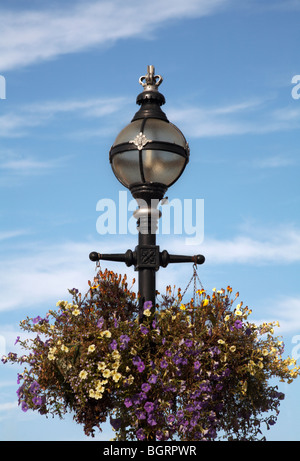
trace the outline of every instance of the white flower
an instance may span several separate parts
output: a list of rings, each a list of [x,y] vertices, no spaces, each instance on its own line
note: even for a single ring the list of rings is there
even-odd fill
[[[82,379],[86,379],[87,377],[87,372],[84,370],[82,370],[79,374],[79,378]]]
[[[94,345],[90,345],[88,348],[88,353],[94,352],[95,350],[95,345],[93,344]]]

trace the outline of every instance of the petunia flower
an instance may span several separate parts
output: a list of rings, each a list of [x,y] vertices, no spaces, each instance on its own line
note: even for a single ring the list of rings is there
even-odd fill
[[[153,304],[152,305],[152,301],[146,301],[144,304],[143,308],[145,309],[143,310],[149,310],[151,309]]]

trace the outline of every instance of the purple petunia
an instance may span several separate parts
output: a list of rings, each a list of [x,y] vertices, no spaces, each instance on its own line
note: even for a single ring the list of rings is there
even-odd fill
[[[139,361],[137,365],[138,371],[141,372],[145,369],[145,365],[143,361]]]
[[[116,350],[118,345],[116,340],[115,339],[111,342],[110,347],[112,350]]]
[[[131,399],[127,397],[126,399],[125,397],[124,403],[127,408],[130,408],[128,407],[132,406],[132,401]]]
[[[194,364],[194,368],[195,370],[199,370],[200,366],[201,368],[201,363],[199,361],[195,361]]]
[[[168,415],[167,420],[168,423],[171,424],[175,421],[175,416],[171,414],[172,415]]]
[[[144,408],[148,414],[149,413],[152,412],[154,410],[154,406],[153,402],[151,402],[147,401],[144,406]]]
[[[168,362],[164,359],[163,358],[160,362],[160,367],[163,368],[167,368],[168,364]]]
[[[143,392],[145,392],[145,393],[149,391],[151,388],[150,384],[146,383],[143,383],[141,387]]]
[[[32,319],[33,324],[37,324],[38,323],[43,319],[39,316],[36,317]]]
[[[241,329],[243,326],[243,324],[241,320],[236,320],[234,324],[235,328],[237,329]]]
[[[29,388],[29,392],[31,393],[35,393],[40,387],[38,383],[36,382],[38,381],[33,381],[30,386]]]
[[[26,402],[24,400],[21,405],[21,407],[23,412],[27,412],[28,408],[29,408]]]
[[[144,430],[141,428],[137,430],[136,435],[139,440],[145,440],[146,437],[145,436]]]
[[[97,327],[101,329],[104,323],[104,319],[102,316],[98,321],[97,323]]]
[[[121,335],[120,337],[120,341],[123,343],[128,343],[130,341],[130,337],[129,339],[128,335],[124,334],[126,335]]]
[[[145,327],[142,325],[140,327],[142,334],[146,335],[147,333],[148,335],[149,330]]]
[[[147,421],[150,426],[154,426],[158,424],[157,423],[154,417],[152,415],[148,417]]]
[[[136,414],[137,419],[141,420],[146,419],[146,413],[144,411],[140,410],[136,410],[135,414]]]
[[[144,304],[143,308],[145,309],[143,310],[148,310],[148,309],[150,310],[151,309],[153,304],[152,305],[152,301],[146,301]]]
[[[151,374],[148,380],[148,382],[152,384],[156,384],[157,380],[157,375],[153,374]]]
[[[34,396],[32,399],[33,404],[37,406],[40,406],[42,403],[42,398],[38,396]]]

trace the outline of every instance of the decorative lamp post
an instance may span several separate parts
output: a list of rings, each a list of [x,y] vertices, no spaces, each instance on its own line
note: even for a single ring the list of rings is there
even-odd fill
[[[93,251],[89,256],[92,261],[107,260],[125,262],[127,266],[134,265],[139,275],[139,287],[140,301],[139,320],[143,320],[143,307],[145,301],[151,301],[153,312],[155,308],[156,288],[156,272],[160,266],[165,267],[170,263],[189,262],[196,264],[204,264],[205,258],[201,255],[190,256],[176,255],[171,255],[165,250],[161,252],[156,244],[156,237],[157,223],[161,214],[157,207],[169,187],[177,181],[183,172],[189,160],[189,146],[183,134],[176,126],[169,122],[161,107],[165,102],[165,97],[157,90],[163,79],[160,75],[155,75],[154,66],[148,66],[146,76],[140,77],[139,82],[143,87],[143,92],[138,95],[136,102],[140,107],[129,124],[118,135],[110,150],[109,157],[113,172],[119,181],[130,190],[138,205],[138,209],[134,213],[139,231],[138,244],[134,251],[128,250],[123,254],[101,254]]]

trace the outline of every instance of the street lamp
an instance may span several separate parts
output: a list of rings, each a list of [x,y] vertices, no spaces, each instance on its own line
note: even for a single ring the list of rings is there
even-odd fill
[[[176,255],[171,255],[165,250],[161,252],[156,244],[156,237],[157,223],[161,214],[157,207],[169,187],[177,181],[183,172],[189,160],[189,146],[183,134],[176,126],[169,122],[161,107],[165,102],[165,97],[157,90],[162,81],[161,75],[155,75],[154,66],[148,66],[146,76],[140,77],[139,82],[143,87],[143,92],[138,95],[136,102],[140,107],[129,124],[119,133],[110,150],[109,157],[113,172],[122,185],[129,189],[137,202],[138,208],[134,213],[139,231],[138,244],[134,251],[128,250],[123,254],[101,254],[93,251],[89,256],[92,261],[107,260],[125,262],[127,266],[134,265],[139,275],[139,320],[143,320],[143,306],[145,301],[151,301],[153,311],[155,310],[156,288],[156,272],[160,266],[165,267],[170,263],[189,262],[196,264],[204,264],[205,258],[201,255],[190,256]]]

